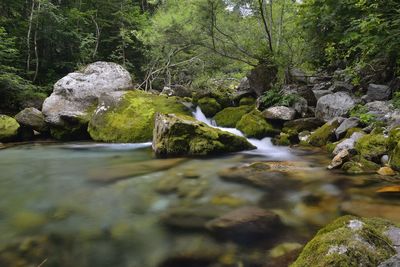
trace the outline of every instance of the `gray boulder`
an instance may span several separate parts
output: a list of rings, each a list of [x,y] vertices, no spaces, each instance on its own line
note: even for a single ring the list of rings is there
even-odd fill
[[[348,130],[355,127],[359,126],[360,122],[360,121],[358,118],[352,117],[344,120],[341,124],[335,131],[335,132],[337,139],[339,139],[345,135],[347,131]]]
[[[364,100],[368,102],[373,101],[377,101],[388,100],[392,94],[391,89],[389,86],[383,85],[373,84],[369,84],[367,93],[363,98]]]
[[[326,95],[320,98],[317,103],[316,110],[316,117],[321,119],[325,121],[328,121],[336,117],[345,116],[356,104],[355,100],[348,94],[344,92],[337,92],[337,93]]]
[[[333,152],[331,153],[335,156],[339,154],[343,151],[346,150],[350,151],[354,149],[356,141],[357,141],[366,134],[359,132],[354,132],[350,138],[345,139],[338,144],[336,146]]]
[[[46,123],[45,122],[42,112],[35,108],[27,108],[19,112],[15,117],[15,118],[20,125],[30,128],[38,132],[43,133],[47,132],[49,130]]]
[[[82,128],[81,125],[87,124],[97,104],[98,99],[101,94],[116,91],[128,90],[133,87],[131,76],[123,67],[117,64],[108,62],[97,62],[87,66],[82,70],[69,74],[57,82],[54,86],[53,93],[44,101],[42,111],[46,121],[50,126],[60,128],[64,130]]]
[[[251,90],[252,91],[258,96],[260,96],[266,91],[272,88],[273,84],[276,82],[277,78],[277,72],[278,72],[276,67],[269,64],[261,64],[257,66],[248,74],[250,75],[247,76]]]
[[[366,104],[365,105],[368,111],[368,114],[370,114],[374,115],[379,118],[382,118],[388,114],[392,111],[393,111],[393,106],[387,101],[374,101]]]
[[[291,108],[284,106],[275,106],[277,107],[272,107],[267,109],[263,111],[263,116],[267,119],[276,120],[289,121],[294,119],[296,114],[296,111],[292,108]]]
[[[333,92],[341,92],[341,91],[345,92],[349,92],[349,93],[353,91],[354,87],[352,84],[344,82],[339,81],[335,81],[330,90]]]

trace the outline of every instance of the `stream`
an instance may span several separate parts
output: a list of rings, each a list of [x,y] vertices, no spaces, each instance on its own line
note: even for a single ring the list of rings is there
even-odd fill
[[[15,262],[12,266],[68,266],[125,267],[186,266],[286,266],[292,259],[278,256],[271,252],[279,244],[303,245],[312,238],[316,231],[334,219],[352,210],[352,204],[362,201],[381,203],[382,207],[399,206],[399,198],[387,197],[375,193],[377,189],[390,183],[377,175],[347,176],[338,171],[325,170],[330,161],[326,152],[316,149],[299,149],[273,146],[270,138],[260,140],[248,140],[258,148],[253,151],[201,159],[173,159],[159,160],[154,158],[150,143],[138,144],[108,144],[81,142],[49,144],[33,143],[0,150],[0,266],[6,266],[4,262]],[[195,217],[216,210],[226,212],[242,206],[256,206],[276,212],[284,223],[286,228],[276,230],[273,236],[256,241],[237,242],[216,237],[204,229],[186,227],[178,220],[190,216]],[[265,188],[221,179],[219,172],[234,167],[246,166],[255,162],[268,162],[277,169],[268,173],[272,182]],[[361,205],[365,216],[400,216],[384,214],[385,209],[374,206],[368,209]],[[197,119],[215,127],[198,109],[194,115]],[[236,129],[223,129],[240,135]]]

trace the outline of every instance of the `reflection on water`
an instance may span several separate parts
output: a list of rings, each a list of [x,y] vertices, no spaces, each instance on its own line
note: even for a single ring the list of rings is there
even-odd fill
[[[345,176],[338,172],[327,172],[324,167],[330,160],[318,151],[284,150],[279,156],[269,153],[241,153],[206,159],[154,160],[149,144],[136,145],[75,143],[50,145],[25,145],[0,151],[0,266],[38,266],[45,260],[44,266],[114,266],[118,267],[187,266],[286,266],[298,253],[299,247],[312,237],[316,230],[341,214],[349,212],[361,212],[363,216],[378,215],[400,222],[399,196],[376,193],[376,189],[396,183],[396,178],[386,181],[377,175],[361,176]],[[247,240],[244,233],[245,243],[211,233],[204,226],[205,222],[243,206],[257,206],[274,212],[279,215],[285,226],[274,229],[273,233],[258,240]]]

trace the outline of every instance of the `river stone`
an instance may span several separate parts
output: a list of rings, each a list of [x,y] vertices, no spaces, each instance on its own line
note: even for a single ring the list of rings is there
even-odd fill
[[[267,119],[276,120],[289,121],[294,119],[296,114],[296,112],[294,109],[284,106],[278,106],[274,107],[271,107],[263,111],[263,116]]]
[[[367,93],[364,98],[367,102],[376,101],[388,100],[390,97],[392,92],[390,87],[385,85],[371,84],[369,84]]]
[[[335,131],[335,132],[337,139],[339,139],[344,136],[349,129],[357,127],[360,123],[360,121],[358,118],[353,117],[345,119]]]
[[[206,226],[209,230],[217,234],[237,240],[241,240],[249,238],[262,237],[268,234],[272,234],[278,230],[282,225],[282,223],[278,215],[272,212],[256,207],[241,207],[225,214],[215,219],[208,222]]]
[[[96,141],[111,142],[129,142],[134,143],[151,141],[153,137],[154,121],[156,112],[182,114],[191,114],[187,107],[182,103],[177,98],[151,94],[140,90],[125,92],[121,91],[104,94],[100,97],[98,105],[90,121],[88,130],[92,139]]]
[[[4,142],[11,141],[17,139],[19,132],[20,126],[18,122],[13,118],[5,115],[0,115],[0,142]]]
[[[43,133],[48,131],[48,127],[46,123],[45,122],[44,117],[41,111],[40,111],[35,108],[26,108],[17,114],[15,117],[19,124],[32,129],[38,132]]]
[[[117,64],[108,62],[96,62],[87,66],[79,71],[71,73],[56,82],[54,86],[53,93],[44,101],[42,111],[45,117],[45,120],[50,126],[67,130],[71,129],[74,130],[80,126],[87,124],[101,94],[116,91],[127,90],[133,87],[131,76],[123,67]]]
[[[311,266],[315,267],[336,266],[377,266],[396,254],[395,243],[394,239],[386,231],[392,227],[396,227],[390,222],[376,218],[370,219],[351,216],[343,216],[319,231],[315,237],[306,245],[299,257],[291,266],[294,267],[306,267]]]
[[[352,134],[351,137],[343,140],[338,144],[336,146],[332,154],[335,155],[339,154],[342,150],[349,150],[349,151],[354,149],[356,141],[358,141],[364,134],[362,133],[356,132]]]
[[[356,104],[352,97],[348,94],[344,92],[337,92],[339,93],[330,94],[322,97],[318,100],[316,108],[316,117],[324,120],[328,121],[336,117],[345,116]]]
[[[350,154],[348,150],[347,149],[343,149],[332,159],[331,163],[328,167],[328,169],[333,169],[338,168],[343,165],[343,163],[349,159]]]
[[[255,149],[245,138],[211,127],[189,116],[173,114],[165,114],[157,113],[155,120],[155,125],[153,137],[153,149],[156,155],[160,157],[177,156],[185,155],[200,156],[213,155],[232,152]]]

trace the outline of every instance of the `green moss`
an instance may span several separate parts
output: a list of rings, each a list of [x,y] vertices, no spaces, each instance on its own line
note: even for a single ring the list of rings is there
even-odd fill
[[[176,98],[156,95],[137,90],[125,94],[120,102],[114,107],[109,107],[104,113],[95,114],[89,124],[88,130],[92,138],[97,141],[114,142],[142,142],[151,141],[154,127],[154,119],[156,112],[167,113],[190,114],[186,107]]]
[[[342,169],[343,170],[349,174],[354,174],[354,175],[358,174],[362,174],[375,173],[380,167],[381,166],[371,161],[367,160],[360,156],[356,156],[358,157],[355,157],[350,161],[343,164]]]
[[[288,134],[284,133],[280,133],[280,135],[273,139],[272,140],[272,141],[274,145],[283,146],[290,146],[291,144],[291,142],[289,138],[290,136]]]
[[[198,104],[202,111],[206,117],[212,117],[218,112],[221,110],[221,106],[217,101],[215,98],[205,97],[198,100]]]
[[[348,267],[353,266],[366,266],[370,267],[377,266],[395,254],[395,250],[391,242],[384,233],[389,227],[394,225],[387,221],[379,219],[358,218],[351,216],[345,216],[338,219],[321,230],[317,234],[305,247],[297,260],[290,267],[306,267],[311,266],[315,267],[338,266]]]
[[[242,106],[238,107],[230,107],[226,108],[219,112],[215,115],[214,119],[219,126],[224,127],[228,127],[232,128],[236,127],[236,125],[244,115],[251,111],[254,107],[255,106]]]
[[[364,133],[362,129],[363,128],[354,127],[349,129],[348,129],[345,136],[346,139],[351,137],[353,134],[357,132]]]
[[[17,138],[20,126],[17,121],[13,118],[5,115],[0,115],[0,140],[1,142],[10,141],[16,138]]]
[[[380,156],[384,155],[388,150],[388,138],[381,134],[370,134],[362,137],[357,141],[355,147],[359,155],[369,160],[380,160]]]
[[[258,138],[260,139],[267,136],[274,136],[278,134],[279,134],[279,130],[275,129],[272,125],[267,122],[260,111],[256,110],[251,111],[253,112],[247,114],[242,117],[238,123],[237,122],[236,128],[243,132],[246,136],[251,138],[252,137]]]
[[[340,142],[339,140],[338,142],[330,143],[326,144],[326,148],[329,153],[332,154],[336,147]]]
[[[337,128],[338,128],[339,124],[339,123],[336,119],[335,121],[326,123],[321,127],[311,134],[308,140],[309,144],[313,146],[317,146],[320,147],[326,145],[328,141],[331,141],[334,137],[334,133]]]
[[[256,101],[257,100],[251,97],[242,97],[244,98],[240,99],[239,104],[241,106],[245,105],[246,106],[251,105],[255,105]]]
[[[396,148],[397,145],[400,140],[400,126],[397,126],[391,130],[389,134],[388,145],[388,149],[391,151]]]

